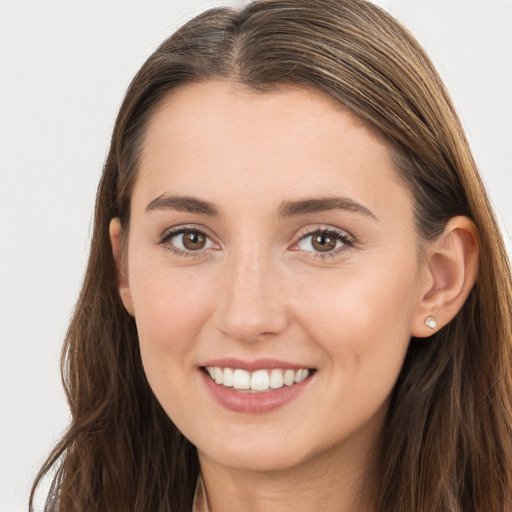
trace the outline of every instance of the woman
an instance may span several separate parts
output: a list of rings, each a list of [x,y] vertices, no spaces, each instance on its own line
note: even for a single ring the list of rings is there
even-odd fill
[[[53,511],[167,510],[322,510],[414,512],[503,511],[512,507],[511,290],[509,265],[497,225],[457,116],[436,71],[411,35],[378,7],[359,0],[257,1],[242,9],[213,9],[187,23],[149,58],[131,84],[118,117],[97,198],[93,239],[87,275],[66,340],[64,370],[73,423],[37,477],[58,468],[46,508]]]

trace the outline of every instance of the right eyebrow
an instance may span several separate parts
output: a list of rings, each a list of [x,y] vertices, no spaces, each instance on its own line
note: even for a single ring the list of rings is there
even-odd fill
[[[185,212],[209,216],[218,216],[219,214],[218,210],[212,203],[188,196],[175,196],[163,194],[152,201],[146,206],[146,213],[157,210],[164,210],[169,209],[177,211]]]

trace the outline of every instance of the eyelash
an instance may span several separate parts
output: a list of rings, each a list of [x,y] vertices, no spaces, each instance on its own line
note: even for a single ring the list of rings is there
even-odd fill
[[[335,228],[318,226],[318,227],[303,233],[292,246],[297,248],[299,244],[308,238],[317,235],[332,236],[342,243],[341,247],[338,247],[333,250],[324,253],[313,251],[303,251],[313,253],[312,257],[323,260],[337,256],[343,251],[356,245],[356,239],[344,231]],[[171,243],[172,239],[182,234],[189,232],[197,234],[204,237],[213,244],[214,243],[206,232],[196,226],[182,226],[175,229],[168,230],[160,237],[159,244],[166,246],[166,249],[180,257],[204,257],[208,248],[203,248],[196,251],[180,249]]]
[[[341,247],[338,247],[333,250],[324,253],[313,251],[306,251],[313,253],[312,257],[316,259],[326,259],[335,257],[348,248],[354,247],[356,243],[356,239],[344,231],[333,227],[326,228],[326,227],[319,226],[312,230],[308,230],[307,232],[300,236],[299,240],[293,246],[297,246],[304,240],[315,235],[320,235],[333,237],[342,243]]]
[[[166,249],[180,257],[191,257],[204,255],[206,249],[201,249],[196,251],[180,249],[171,243],[172,239],[182,234],[189,232],[201,235],[211,242],[211,237],[203,230],[195,226],[180,226],[180,227],[166,231],[161,237],[159,243],[160,245],[164,245]]]

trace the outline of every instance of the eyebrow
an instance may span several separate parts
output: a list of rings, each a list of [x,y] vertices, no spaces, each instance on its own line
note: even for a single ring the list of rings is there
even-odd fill
[[[209,216],[218,216],[219,214],[218,210],[212,203],[192,197],[184,196],[171,196],[163,194],[150,202],[146,208],[146,212],[148,213],[152,211],[170,209],[177,211],[185,212]]]
[[[336,196],[331,196],[327,197],[313,198],[303,200],[282,202],[278,212],[280,217],[294,217],[309,214],[337,210],[343,210],[362,214],[375,220],[379,220],[368,208],[348,197]],[[219,211],[211,202],[188,196],[174,196],[164,194],[151,201],[146,208],[147,213],[157,210],[164,210],[168,209],[213,217],[219,215]]]
[[[362,214],[375,220],[379,220],[367,207],[347,197],[337,196],[324,197],[308,199],[290,202],[283,202],[279,210],[280,217],[293,217],[307,214],[337,210],[343,210]]]

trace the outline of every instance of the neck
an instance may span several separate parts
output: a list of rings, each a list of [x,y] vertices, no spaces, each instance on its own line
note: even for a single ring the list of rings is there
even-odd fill
[[[210,512],[260,512],[272,510],[274,512],[309,512],[313,510],[321,510],[325,512],[375,512],[379,480],[376,468],[378,459],[375,447],[362,453],[344,453],[343,449],[338,453],[330,452],[328,459],[324,456],[313,457],[296,467],[269,471],[253,471],[237,468],[229,468],[216,463],[203,454],[200,454],[201,466]]]

